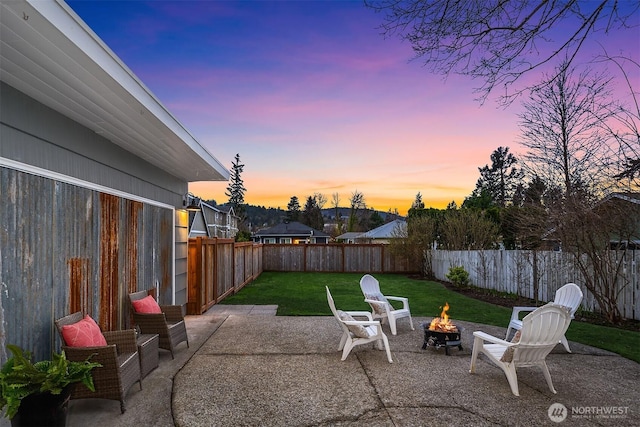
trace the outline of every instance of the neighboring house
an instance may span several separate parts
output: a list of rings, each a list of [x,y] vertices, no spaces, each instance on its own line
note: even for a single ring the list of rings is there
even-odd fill
[[[618,233],[610,230],[605,230],[609,235],[610,240],[609,245],[610,249],[626,249],[635,250],[640,248],[640,193],[628,193],[614,192],[606,196],[594,205],[593,210],[602,218],[609,221],[617,217],[621,217],[632,220],[624,224],[625,230]],[[543,247],[547,250],[562,251],[562,244],[560,239],[556,234],[556,229],[554,228],[546,232],[542,237]]]
[[[258,231],[252,236],[253,242],[264,243],[298,244],[303,243],[329,243],[330,235],[322,231],[316,230],[306,225],[299,222],[290,222],[288,223],[282,223],[270,228]]]
[[[403,220],[397,219],[381,226],[356,236],[354,239],[356,243],[382,243],[386,244],[390,242],[391,239],[402,237],[407,235],[407,223]]]
[[[356,243],[356,239],[364,233],[362,232],[346,232],[336,237],[335,240],[340,243],[350,243],[348,244]]]
[[[617,192],[610,194],[597,204],[594,209],[607,209],[607,205],[613,204],[617,204],[617,209],[622,209],[622,211],[627,217],[635,220],[635,227],[629,223],[632,228],[626,231],[625,235],[612,234],[610,243],[611,249],[628,249],[635,250],[640,248],[640,193],[623,193]],[[609,215],[606,211],[601,215]]]
[[[77,310],[92,315],[105,331],[131,327],[126,294],[158,285],[157,294],[161,304],[187,304],[188,215],[186,208],[189,181],[228,181],[229,171],[200,144],[148,89],[63,1],[18,0],[0,3],[0,230],[0,305],[0,363],[6,360],[5,345],[11,342],[32,351],[36,360],[47,358],[60,344],[52,321]]]
[[[238,231],[238,219],[234,212],[233,207],[229,206],[222,207],[210,205],[197,199],[196,203],[199,209],[190,213],[189,237],[206,237],[229,238],[234,239]]]
[[[235,213],[235,211],[232,206],[218,206],[218,209],[223,213],[224,217],[223,224],[221,225],[221,229],[226,237],[235,238],[239,230],[239,223],[240,219]]]

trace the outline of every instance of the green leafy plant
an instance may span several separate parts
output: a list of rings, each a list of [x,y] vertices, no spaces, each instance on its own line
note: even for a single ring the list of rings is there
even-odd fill
[[[31,354],[14,345],[8,344],[7,347],[13,355],[6,362],[0,371],[0,386],[1,390],[0,403],[0,410],[5,410],[5,417],[11,419],[17,412],[23,399],[28,396],[39,393],[50,393],[55,395],[59,394],[70,384],[81,382],[92,391],[95,391],[91,370],[102,365],[88,360],[81,362],[69,361],[66,357],[64,351],[59,354],[54,353],[52,359],[33,363]]]
[[[459,286],[467,286],[469,283],[469,273],[461,266],[454,267],[450,267],[449,272],[446,276],[454,285]]]

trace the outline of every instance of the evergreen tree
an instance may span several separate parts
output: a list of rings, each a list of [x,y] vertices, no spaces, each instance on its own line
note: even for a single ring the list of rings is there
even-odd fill
[[[505,207],[507,203],[512,201],[514,192],[523,175],[521,170],[515,167],[517,160],[515,156],[509,152],[509,147],[498,147],[490,156],[492,163],[491,168],[487,165],[479,169],[480,177],[476,183],[475,196],[482,197],[485,193],[490,196],[494,204],[500,207]]]
[[[240,155],[236,154],[234,161],[232,163],[232,168],[229,180],[229,184],[225,193],[225,195],[229,197],[228,203],[233,206],[237,213],[240,206],[244,205],[244,196],[246,189],[243,184],[243,181],[241,175],[243,171],[244,165],[240,163]]]
[[[381,215],[380,215],[378,211],[375,210],[374,209],[369,217],[369,221],[368,228],[369,230],[377,228],[383,225],[385,222]]]
[[[318,204],[316,197],[309,196],[306,201],[304,209],[301,215],[301,222],[306,225],[314,229],[322,231],[324,227],[324,219],[323,221],[321,210]]]
[[[287,206],[287,210],[286,217],[287,221],[292,222],[299,221],[300,217],[300,205],[297,196],[292,196]]]
[[[228,186],[226,190],[225,194],[229,199],[228,204],[233,207],[235,214],[239,219],[238,224],[239,230],[238,236],[242,236],[242,240],[246,239],[246,236],[248,232],[246,217],[244,195],[246,191],[241,175],[245,164],[240,163],[240,155],[236,154],[233,162]]]
[[[416,197],[411,207],[413,209],[424,209],[425,207],[424,203],[422,200],[422,196],[420,192],[419,191],[416,195]]]

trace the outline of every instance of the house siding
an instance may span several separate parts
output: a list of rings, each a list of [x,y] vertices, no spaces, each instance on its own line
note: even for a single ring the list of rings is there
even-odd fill
[[[45,106],[1,81],[0,84],[0,156],[9,159],[106,187],[181,208],[183,197],[189,189],[187,183],[135,156],[87,128],[59,113]]]
[[[6,360],[6,343],[13,343],[32,351],[37,359],[47,358],[61,346],[52,320],[78,310],[91,314],[105,331],[131,327],[127,297],[130,292],[159,284],[158,297],[161,303],[186,304],[187,213],[173,208],[180,207],[188,184],[138,158],[89,130],[5,84],[0,82],[0,232],[0,362]]]

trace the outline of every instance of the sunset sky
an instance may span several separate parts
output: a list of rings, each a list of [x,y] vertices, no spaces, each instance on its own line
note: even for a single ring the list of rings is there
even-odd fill
[[[395,38],[382,38],[379,27],[383,18],[357,1],[67,1],[72,8],[123,61],[213,156],[230,169],[236,152],[244,165],[245,202],[254,205],[285,208],[293,195],[299,197],[301,205],[312,193],[323,193],[330,202],[332,193],[339,193],[342,207],[356,190],[364,194],[367,206],[383,211],[396,210],[405,215],[419,191],[427,207],[443,208],[454,199],[458,205],[474,190],[479,168],[490,163],[490,155],[498,146],[508,146],[516,156],[524,150],[517,144],[519,102],[506,109],[499,108],[493,96],[481,106],[472,89],[480,84],[466,77],[433,75],[418,61],[411,61],[413,54],[409,45]],[[640,61],[640,34],[637,27],[625,33],[625,39],[604,36],[596,41],[617,53],[621,48]],[[225,203],[227,182],[192,182],[189,190],[199,197]]]

